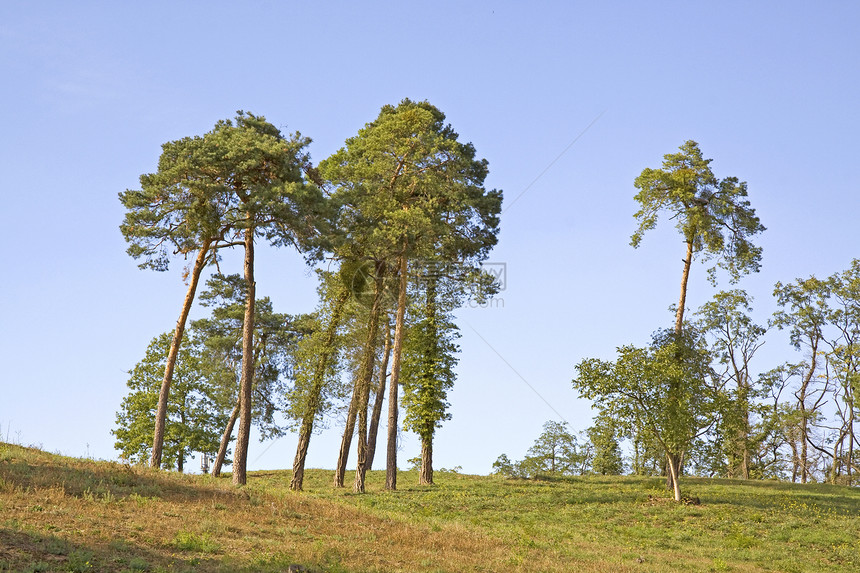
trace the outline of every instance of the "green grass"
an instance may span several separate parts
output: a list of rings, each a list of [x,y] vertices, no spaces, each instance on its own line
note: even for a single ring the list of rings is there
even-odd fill
[[[701,498],[701,505],[678,505],[669,500],[661,478],[588,477],[547,480],[514,480],[436,472],[436,486],[417,486],[415,472],[400,472],[398,492],[383,491],[384,473],[370,472],[367,494],[331,489],[331,471],[313,470],[306,473],[305,493],[289,492],[289,472],[252,472],[248,486],[234,489],[228,479],[180,475],[117,464],[71,459],[0,443],[0,571],[284,571],[293,563],[312,571],[352,572],[375,571],[597,571],[628,572],[709,571],[839,572],[860,571],[860,490],[838,486],[682,478],[684,494]]]

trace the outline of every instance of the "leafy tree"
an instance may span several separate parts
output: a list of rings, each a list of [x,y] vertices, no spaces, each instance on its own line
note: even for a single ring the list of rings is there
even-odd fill
[[[747,199],[747,185],[733,176],[718,180],[710,169],[711,159],[704,159],[696,141],[687,141],[679,149],[680,153],[666,155],[661,169],[645,168],[633,183],[639,191],[634,197],[641,207],[634,215],[638,222],[638,227],[631,237],[631,245],[638,247],[645,232],[655,227],[660,213],[666,213],[674,220],[686,246],[679,301],[676,309],[675,334],[680,336],[683,325],[689,275],[693,259],[697,256],[705,260],[716,258],[717,265],[708,270],[711,283],[716,283],[716,266],[721,267],[727,271],[732,282],[738,281],[741,275],[760,268],[761,248],[752,244],[750,238],[764,229]],[[679,468],[681,460],[675,459],[669,464]],[[669,481],[674,479],[670,472]]]
[[[697,312],[697,328],[712,338],[712,354],[723,369],[721,375],[725,399],[720,418],[720,435],[723,448],[728,458],[728,478],[739,474],[744,479],[750,479],[751,453],[756,446],[752,443],[752,429],[751,414],[756,393],[753,376],[750,371],[750,362],[763,343],[762,338],[766,329],[754,323],[749,315],[752,311],[750,297],[742,290],[720,291]]]
[[[208,184],[213,186],[217,206],[231,222],[231,240],[244,246],[245,311],[243,323],[242,370],[239,402],[240,406],[239,425],[233,468],[233,482],[240,485],[246,482],[247,453],[252,415],[252,394],[254,370],[254,331],[256,292],[254,273],[255,236],[261,235],[277,246],[294,246],[306,251],[318,246],[316,232],[326,219],[326,205],[318,188],[305,182],[302,169],[308,162],[305,148],[310,140],[296,133],[287,138],[261,116],[239,112],[234,121],[220,120],[211,132],[194,139],[195,149],[200,155],[199,164]]]
[[[287,410],[286,397],[290,393],[295,370],[296,348],[298,341],[309,335],[312,326],[308,317],[275,313],[268,297],[256,300],[254,348],[252,356],[254,367],[254,381],[251,406],[252,420],[260,430],[262,439],[283,436],[287,428],[275,416]],[[216,364],[230,375],[222,376],[222,401],[226,404],[237,403],[243,360],[243,341],[246,304],[244,282],[240,274],[228,275],[215,275],[207,281],[207,290],[200,295],[202,305],[212,308],[212,316],[191,323],[201,339],[201,343],[210,357],[209,364]],[[217,476],[223,461],[238,411],[235,407],[234,412],[227,424],[212,470]]]
[[[168,269],[170,252],[186,257],[197,250],[197,255],[190,273],[186,270],[189,285],[170,345],[158,398],[152,441],[150,466],[161,467],[166,416],[173,374],[188,315],[194,299],[202,269],[213,260],[216,249],[231,244],[225,235],[232,230],[232,222],[225,219],[216,199],[218,184],[204,172],[207,161],[201,154],[199,137],[164,143],[156,173],[141,175],[141,190],[127,190],[118,196],[127,211],[120,229],[129,246],[127,252],[136,259],[143,258],[140,267],[163,271]]]
[[[682,499],[678,480],[683,464],[684,456],[695,440],[712,426],[716,400],[715,388],[708,382],[712,375],[710,360],[701,337],[695,330],[688,327],[681,335],[665,330],[656,332],[651,345],[645,349],[628,346],[618,348],[618,358],[614,363],[591,358],[584,360],[576,367],[578,375],[572,385],[585,398],[593,400],[596,408],[615,419],[627,429],[640,428],[659,443],[665,455],[676,502]]]
[[[421,470],[419,474],[419,485],[433,484],[432,450],[434,433],[443,421],[451,419],[448,410],[447,393],[455,381],[456,354],[459,350],[454,342],[459,336],[459,332],[445,306],[445,296],[437,294],[440,282],[436,276],[428,276],[423,290],[424,302],[416,307],[416,317],[405,342],[403,367],[401,375],[404,388],[403,402],[406,412],[404,427],[415,432],[421,440],[422,454]]]
[[[509,477],[515,477],[515,467],[513,463],[506,454],[501,454],[492,465],[493,473]]]
[[[575,475],[585,473],[587,458],[584,452],[580,450],[575,436],[569,432],[567,424],[563,422],[548,421],[544,424],[542,433],[536,440],[523,459],[515,463],[511,462],[507,455],[503,454],[494,462],[493,467],[496,472],[509,477],[529,477]]]
[[[860,389],[860,259],[855,259],[848,270],[833,275],[828,280],[832,301],[828,315],[828,321],[834,328],[835,333],[828,341],[829,350],[827,354],[828,370],[834,380],[834,394],[840,425],[832,446],[831,482],[836,483],[840,475],[844,472],[846,485],[852,485],[854,481],[853,476],[856,464],[854,451],[857,440],[855,433],[855,423],[858,407],[856,396]],[[847,439],[847,452],[844,446]]]
[[[747,185],[733,176],[720,180],[715,177],[710,167],[711,159],[704,159],[696,141],[687,141],[680,148],[680,153],[666,154],[661,169],[645,168],[633,183],[639,191],[635,197],[641,208],[634,215],[639,225],[631,238],[631,245],[638,247],[645,232],[655,227],[660,214],[664,213],[676,221],[676,226],[686,245],[680,297],[676,312],[675,333],[680,332],[683,322],[689,273],[693,259],[698,256],[704,260],[717,258],[717,266],[725,269],[734,283],[743,274],[760,269],[761,249],[750,242],[752,236],[765,230],[747,199]],[[713,282],[715,266],[708,271]]]
[[[475,159],[474,146],[457,141],[458,136],[445,121],[444,113],[428,103],[405,100],[397,106],[384,106],[376,120],[368,124],[340,150],[320,164],[320,172],[335,190],[332,198],[340,208],[337,227],[343,231],[334,250],[342,260],[366,261],[374,265],[374,276],[390,275],[398,278],[389,398],[387,488],[396,489],[396,453],[398,393],[405,327],[409,260],[431,257],[438,252],[464,259],[485,256],[496,240],[502,193],[484,190],[483,183],[487,173],[487,161]],[[361,492],[367,462],[366,413],[373,368],[364,368],[357,387],[355,411],[359,417],[358,467],[354,489]],[[375,288],[376,297],[383,289]]]
[[[121,230],[131,244],[130,255],[147,257],[144,265],[166,268],[166,249],[170,244],[183,254],[199,247],[188,291],[165,370],[154,435],[152,466],[159,465],[164,426],[164,406],[167,402],[173,365],[201,272],[214,248],[237,245],[245,246],[246,311],[239,435],[237,442],[233,476],[234,483],[244,483],[251,415],[250,405],[253,371],[254,293],[254,237],[260,234],[276,245],[293,245],[303,249],[317,246],[315,232],[325,219],[324,203],[318,188],[305,184],[302,169],[308,162],[304,149],[310,140],[297,133],[287,139],[264,118],[240,111],[234,121],[219,121],[213,130],[201,137],[188,137],[164,145],[158,172],[141,178],[142,190],[120,193],[120,198],[129,211]]]
[[[633,474],[642,476],[667,475],[666,457],[661,445],[653,436],[647,427],[642,426],[639,421],[634,419],[620,424],[619,430],[629,438],[632,446],[631,463],[631,470]]]
[[[185,345],[179,353],[174,371],[173,387],[168,404],[168,423],[163,450],[162,463],[164,467],[175,467],[179,472],[183,472],[185,459],[193,452],[209,453],[218,447],[219,431],[225,420],[226,415],[218,400],[218,389],[206,375],[205,357],[197,345],[191,346]],[[116,438],[115,446],[121,453],[122,458],[138,463],[149,460],[151,453],[151,438],[154,427],[159,390],[161,386],[165,363],[171,344],[171,336],[166,333],[153,339],[148,347],[144,358],[132,370],[127,384],[131,392],[124,398],[116,419],[117,426],[112,432]]]
[[[585,431],[588,441],[587,447],[589,451],[588,458],[591,473],[601,475],[621,475],[624,470],[624,463],[619,441],[619,429],[613,420],[605,415],[597,415],[594,424]]]
[[[780,329],[788,329],[792,346],[799,351],[804,351],[808,357],[799,387],[795,394],[797,398],[797,407],[801,417],[800,424],[799,449],[793,474],[793,482],[799,474],[802,483],[806,483],[811,475],[811,468],[808,446],[811,440],[812,421],[821,404],[821,399],[813,400],[816,390],[812,384],[820,367],[819,356],[825,341],[824,330],[828,322],[830,288],[826,281],[822,281],[814,277],[806,279],[798,279],[792,284],[775,283],[774,294],[781,309],[774,314],[772,324]]]
[[[572,475],[578,472],[582,460],[578,451],[576,438],[568,430],[567,424],[554,421],[547,421],[543,427],[543,431],[529,450],[521,465],[529,475]]]

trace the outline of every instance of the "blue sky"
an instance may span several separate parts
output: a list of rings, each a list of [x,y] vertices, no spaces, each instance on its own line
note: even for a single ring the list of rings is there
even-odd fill
[[[436,466],[486,474],[499,453],[521,458],[547,419],[565,418],[576,431],[588,427],[591,411],[569,386],[577,361],[592,356],[610,358],[621,343],[645,343],[653,330],[673,323],[667,308],[677,300],[684,247],[666,220],[635,250],[627,244],[634,225],[633,179],[646,167],[655,167],[688,138],[697,140],[718,177],[735,176],[748,183],[751,203],[768,229],[758,242],[764,247],[763,270],[739,283],[756,297],[756,317],[764,323],[775,308],[770,295],[774,282],[844,270],[860,253],[857,220],[860,116],[860,8],[852,2],[596,3],[548,2],[398,3],[200,2],[6,2],[0,4],[0,100],[5,116],[0,133],[0,189],[6,241],[0,255],[2,265],[0,351],[0,424],[5,438],[72,455],[116,458],[110,429],[126,388],[127,371],[142,357],[150,338],[173,327],[184,295],[180,260],[166,274],[138,270],[118,230],[123,212],[116,193],[137,186],[139,174],[154,171],[162,142],[204,132],[241,109],[264,115],[277,126],[311,136],[313,160],[324,159],[377,114],[380,107],[407,98],[428,100],[444,111],[457,131],[491,162],[488,184],[506,192],[500,241],[490,260],[507,264],[507,285],[496,308],[463,308],[459,379],[451,397],[453,418],[436,435]],[[279,312],[308,312],[315,304],[314,278],[295,253],[260,248],[257,293],[271,296]],[[295,446],[292,434],[274,443],[251,444],[251,469],[290,467]],[[333,468],[340,433],[337,420],[310,444],[309,466]],[[762,371],[798,357],[780,333],[772,333],[755,366]],[[693,269],[688,305],[696,309],[713,293],[701,264]],[[401,460],[420,453],[416,440],[404,433]]]

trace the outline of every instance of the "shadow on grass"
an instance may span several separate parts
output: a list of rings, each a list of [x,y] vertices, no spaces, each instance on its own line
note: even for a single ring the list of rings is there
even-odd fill
[[[65,457],[15,445],[0,444],[0,490],[32,491],[36,489],[49,489],[62,488],[66,495],[81,497],[91,496],[96,499],[123,499],[133,495],[179,501],[226,496],[241,495],[235,491],[227,490],[222,486],[226,481],[206,476],[189,476],[112,462],[98,462]]]
[[[44,535],[33,532],[26,532],[0,528],[0,571],[15,571],[26,572],[49,571],[79,572],[90,571],[119,572],[150,571],[155,567],[168,568],[172,571],[212,570],[216,563],[212,561],[195,558],[184,558],[161,553],[127,542],[113,542],[107,545],[86,545],[73,543],[54,535]]]
[[[860,515],[860,489],[852,487],[826,484],[803,484],[762,480],[716,479],[689,477],[683,477],[681,481],[682,487],[702,497],[703,503],[741,505],[762,510],[780,509],[788,505],[798,508],[805,506],[811,510],[815,508],[830,510],[839,513],[854,515]]]

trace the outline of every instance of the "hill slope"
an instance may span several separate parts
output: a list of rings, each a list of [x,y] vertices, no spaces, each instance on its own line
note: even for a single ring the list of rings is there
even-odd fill
[[[0,444],[0,571],[285,571],[289,569],[313,571],[494,571],[756,571],[860,571],[860,491],[842,487],[684,478],[686,493],[700,497],[702,505],[677,505],[667,500],[660,478],[590,477],[535,481],[510,480],[438,472],[438,486],[414,487],[415,473],[403,472],[400,492],[382,492],[383,472],[371,472],[368,494],[358,495],[330,488],[331,471],[311,470],[307,476],[305,493],[288,492],[289,472],[252,472],[247,488],[233,488],[228,479],[180,475],[113,463],[66,458],[19,446]]]

